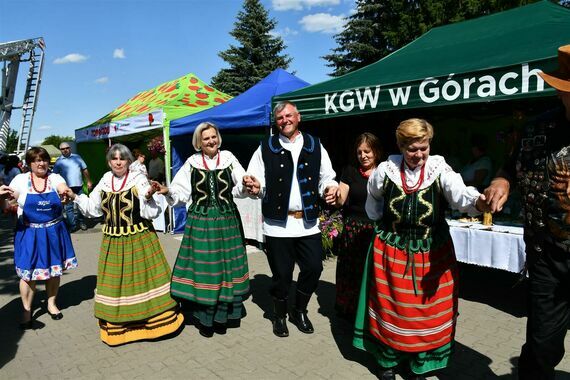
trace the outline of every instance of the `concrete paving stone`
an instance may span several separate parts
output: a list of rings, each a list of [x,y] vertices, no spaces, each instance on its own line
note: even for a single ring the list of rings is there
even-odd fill
[[[352,326],[334,315],[334,282],[336,261],[326,260],[317,294],[309,303],[309,315],[315,326],[315,334],[304,335],[290,324],[291,337],[283,339],[273,336],[270,320],[264,317],[271,315],[271,301],[266,288],[270,282],[270,273],[265,255],[256,249],[248,246],[248,257],[254,297],[250,297],[245,303],[248,314],[238,329],[229,330],[226,335],[205,339],[200,336],[194,326],[187,325],[177,337],[155,342],[141,342],[114,348],[108,347],[100,341],[97,322],[93,315],[93,294],[101,234],[100,229],[72,235],[81,268],[65,273],[60,290],[59,303],[65,316],[62,321],[52,321],[45,313],[38,318],[45,326],[41,330],[22,332],[16,328],[21,313],[12,259],[0,257],[0,338],[3,347],[0,351],[0,379],[33,379],[59,372],[60,378],[88,379],[209,379],[356,379],[374,379],[374,375],[368,368],[374,368],[373,359],[367,353],[358,351],[351,346]],[[509,299],[494,299],[482,290],[481,296],[476,292],[460,300],[460,316],[458,320],[456,354],[449,367],[438,378],[442,380],[460,380],[510,378],[513,364],[523,342],[526,317]],[[168,262],[174,264],[180,241],[170,235],[158,234]],[[480,278],[487,278],[483,268],[466,271],[462,285],[473,283],[480,287]],[[570,375],[570,359],[568,355],[558,367],[558,380]],[[0,216],[0,252],[4,249],[11,254],[11,241],[2,238],[3,224]],[[44,307],[45,292],[41,289],[36,298],[38,312]],[[46,362],[56,372],[45,371]],[[499,289],[503,285],[499,282],[492,285]],[[468,278],[469,271],[479,276]]]

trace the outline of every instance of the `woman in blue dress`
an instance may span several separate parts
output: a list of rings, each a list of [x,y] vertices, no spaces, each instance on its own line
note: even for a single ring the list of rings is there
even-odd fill
[[[0,197],[16,199],[18,206],[18,219],[14,241],[14,258],[16,273],[20,277],[19,288],[24,310],[20,328],[27,329],[33,328],[32,309],[32,303],[36,288],[36,282],[40,280],[46,280],[47,306],[47,313],[55,320],[62,319],[63,315],[57,306],[56,301],[60,280],[64,270],[77,267],[77,263],[69,232],[63,220],[63,209],[59,194],[64,194],[68,188],[64,180],[60,175],[49,172],[50,155],[43,147],[33,147],[26,152],[25,160],[31,172],[17,175],[8,186],[3,185],[0,189]]]

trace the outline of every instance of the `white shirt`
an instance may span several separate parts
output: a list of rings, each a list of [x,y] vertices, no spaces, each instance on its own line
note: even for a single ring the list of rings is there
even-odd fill
[[[145,177],[148,177],[146,166],[137,159],[129,166],[129,170],[132,171],[138,171],[142,173]]]
[[[302,218],[297,219],[289,215],[284,222],[264,219],[263,226],[263,233],[268,236],[273,237],[299,237],[312,235],[320,232],[318,222],[308,223]],[[332,164],[328,153],[321,144],[321,157],[318,189],[320,196],[324,196],[325,189],[330,186],[339,186],[335,180],[336,174],[332,167]],[[261,190],[257,197],[262,198],[265,193],[266,186],[265,173],[265,169],[260,146],[254,153],[248,166],[247,173],[253,176],[259,181]],[[292,179],[297,178],[296,171],[299,156],[305,142],[301,133],[295,137],[294,141],[290,141],[287,137],[279,134],[279,141],[281,145],[285,150],[290,151],[293,161],[293,168]],[[302,210],[303,208],[298,181],[294,180],[292,182],[288,208],[289,211]],[[240,186],[242,197],[247,195],[246,190]]]
[[[113,173],[109,171],[105,173],[100,181],[91,192],[89,196],[83,194],[76,196],[74,201],[78,206],[83,215],[90,217],[98,217],[103,215],[101,207],[101,191],[108,192],[113,192],[113,181],[116,188],[121,186],[123,179],[113,180]],[[138,171],[134,172],[129,172],[127,180],[121,191],[127,190],[136,186],[140,203],[140,214],[142,218],[150,220],[156,218],[162,211],[155,201],[152,197],[147,201],[146,196],[150,188],[150,184],[147,178]]]
[[[170,185],[169,192],[166,196],[166,200],[171,206],[179,204],[185,204],[189,206],[191,202],[192,188],[190,169],[192,167],[203,170],[206,169],[204,166],[201,153],[196,153],[187,159],[182,168],[178,171]],[[209,170],[218,169],[224,169],[232,165],[231,175],[234,185],[239,184],[241,185],[245,170],[234,155],[229,151],[220,151],[212,158],[206,155],[203,155]],[[239,194],[239,190],[234,186],[231,193],[234,197]],[[218,154],[220,158],[219,166],[217,166]]]
[[[38,194],[31,185],[31,172],[26,173],[17,174],[8,186],[18,193],[18,200],[17,198],[18,208],[17,215],[20,216],[23,212],[23,208],[28,194]],[[62,176],[56,173],[52,173],[48,176],[45,193],[48,193],[52,191],[57,191],[57,187],[61,184],[65,184],[66,183]]]
[[[475,204],[480,195],[476,188],[465,185],[460,175],[457,173],[447,164],[442,156],[435,155],[429,156],[425,164],[424,180],[419,189],[424,189],[430,186],[439,176],[444,196],[451,207],[462,212],[466,212],[472,215],[481,214],[476,208]],[[403,157],[400,155],[391,155],[388,159],[380,164],[373,172],[369,178],[368,183],[368,194],[365,207],[369,218],[376,221],[382,217],[384,200],[383,196],[384,192],[384,181],[386,176],[397,185],[402,186],[400,170]],[[412,187],[419,181],[421,170],[421,166],[410,170],[405,164],[405,176],[407,186]]]

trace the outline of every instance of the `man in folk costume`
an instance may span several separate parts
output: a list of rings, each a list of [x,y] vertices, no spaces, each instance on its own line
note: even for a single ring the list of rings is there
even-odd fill
[[[386,380],[395,379],[395,370],[398,365],[406,366],[411,373],[411,379],[425,379],[425,373],[447,367],[452,350],[458,308],[457,279],[458,271],[453,245],[444,213],[448,205],[463,212],[475,214],[486,209],[484,198],[475,188],[466,186],[459,174],[453,171],[442,156],[430,156],[430,144],[434,135],[432,126],[423,119],[411,119],[401,122],[396,131],[397,144],[402,154],[391,156],[377,167],[369,178],[366,211],[371,220],[377,220],[376,233],[366,261],[355,325],[354,345],[373,354],[380,367],[379,378]]]
[[[338,185],[334,179],[336,175],[327,152],[316,137],[299,131],[301,116],[293,102],[279,102],[274,109],[274,117],[279,133],[263,140],[250,161],[246,175],[243,180],[244,191],[253,196],[262,198],[263,229],[266,241],[267,255],[273,277],[270,292],[273,297],[275,317],[273,324],[273,333],[281,338],[289,335],[286,322],[287,308],[287,299],[296,262],[300,269],[297,285],[294,309],[290,316],[292,321],[301,332],[309,334],[315,330],[307,314],[307,306],[311,296],[317,287],[322,269],[322,247],[318,219],[318,200],[321,195],[329,205],[335,202]]]
[[[555,369],[565,354],[564,342],[570,320],[570,45],[559,47],[558,54],[559,69],[552,73],[538,73],[544,80],[557,91],[563,107],[539,116],[535,122],[528,125],[523,134],[519,152],[512,157],[484,192],[492,211],[500,211],[507,200],[511,183],[517,182],[522,195],[525,221],[524,238],[526,246],[528,278],[529,283],[527,332],[526,339],[518,363],[518,379],[555,379]]]

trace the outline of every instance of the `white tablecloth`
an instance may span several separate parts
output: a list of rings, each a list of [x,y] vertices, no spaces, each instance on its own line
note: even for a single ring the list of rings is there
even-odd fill
[[[495,226],[489,227],[478,224],[461,223],[453,220],[448,220],[450,227],[450,231],[455,248],[457,260],[466,263],[495,268],[517,273],[523,269],[525,261],[525,244],[523,240],[523,228],[510,226]]]
[[[234,201],[239,211],[244,230],[245,239],[250,239],[262,243],[264,242],[262,224],[261,199],[244,198],[240,199],[234,198]]]

